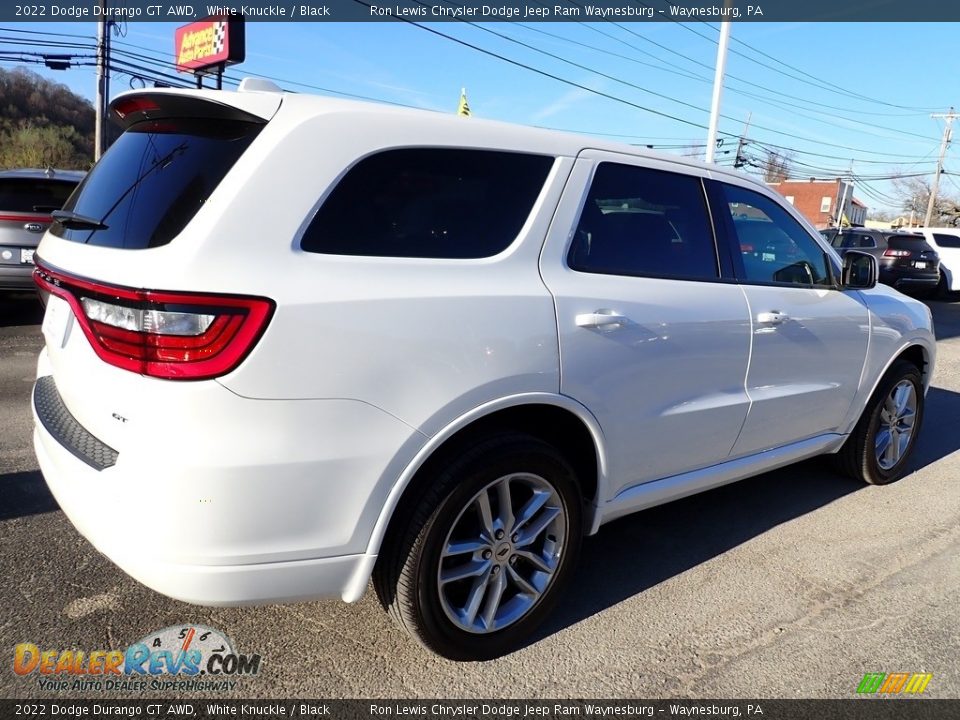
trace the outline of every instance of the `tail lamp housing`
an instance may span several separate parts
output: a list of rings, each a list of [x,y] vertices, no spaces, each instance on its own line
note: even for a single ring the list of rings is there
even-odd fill
[[[251,351],[265,331],[275,309],[275,303],[267,298],[235,295],[135,289],[77,277],[52,268],[37,258],[34,281],[41,289],[59,297],[67,302],[95,353],[108,364],[147,376],[173,380],[198,380],[214,378],[228,373],[237,367]]]

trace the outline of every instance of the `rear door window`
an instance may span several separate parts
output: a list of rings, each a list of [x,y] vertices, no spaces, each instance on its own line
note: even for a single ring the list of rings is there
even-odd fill
[[[623,275],[706,280],[716,279],[719,274],[717,254],[701,181],[698,177],[615,163],[601,163],[595,174],[578,225],[568,258],[571,269],[583,272]]]
[[[466,259],[490,257],[504,250],[516,239],[541,191],[554,159],[546,156],[497,151],[429,148],[387,150],[363,159],[350,169],[324,202],[304,233],[301,243],[302,250],[315,253],[364,256]]]
[[[55,221],[51,228],[52,234],[73,241],[94,245],[130,249],[144,249],[167,244],[184,229],[262,128],[261,124],[228,120],[175,119],[142,122],[132,126],[120,137],[86,177],[77,192],[63,209],[102,224],[98,230],[72,224],[70,229]]]
[[[870,249],[878,247],[876,242],[872,236],[866,233],[850,232],[845,232],[837,234],[832,243],[833,247],[845,249]]]
[[[1,178],[0,183],[0,212],[31,213],[38,213],[47,214],[62,207],[76,187],[76,182],[36,178]]]

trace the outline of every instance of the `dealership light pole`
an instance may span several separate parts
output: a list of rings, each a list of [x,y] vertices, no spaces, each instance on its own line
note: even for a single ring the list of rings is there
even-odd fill
[[[730,21],[721,22],[711,109],[706,148],[706,162],[710,163],[714,161],[717,140],[720,109],[730,29]]]

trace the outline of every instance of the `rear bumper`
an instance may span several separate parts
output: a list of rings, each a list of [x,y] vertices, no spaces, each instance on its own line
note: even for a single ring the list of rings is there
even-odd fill
[[[383,504],[383,487],[389,484],[385,446],[378,442],[377,433],[390,444],[407,436],[410,430],[367,405],[362,417],[340,412],[340,422],[365,440],[368,450],[358,451],[357,443],[331,433],[337,458],[325,457],[332,449],[315,436],[324,419],[303,429],[312,436],[314,462],[288,462],[269,441],[270,429],[262,418],[284,402],[238,400],[264,407],[259,424],[262,438],[259,460],[253,463],[249,447],[216,457],[217,438],[194,437],[198,445],[209,448],[209,465],[163,461],[170,444],[156,442],[159,451],[145,457],[142,450],[118,451],[114,464],[100,468],[84,459],[72,443],[89,448],[90,438],[76,440],[79,430],[50,428],[49,407],[42,422],[34,392],[34,446],[40,467],[54,497],[73,524],[101,552],[136,580],[165,595],[194,604],[226,606],[296,601],[328,597],[357,601],[364,591],[377,556],[366,554],[366,545]],[[253,405],[234,419],[250,424]],[[246,464],[235,465],[238,454]]]
[[[893,268],[880,266],[879,279],[882,283],[903,291],[935,289],[938,284],[940,276],[939,271],[929,272],[924,272],[908,268]]]
[[[172,562],[146,554],[140,542],[150,533],[157,543],[169,532],[181,532],[187,529],[164,528],[161,519],[153,522],[143,517],[125,517],[121,508],[104,506],[105,496],[116,491],[123,478],[105,478],[63,449],[43,428],[38,426],[34,433],[34,446],[41,470],[53,495],[68,518],[93,545],[126,573],[147,587],[175,599],[194,604],[212,606],[238,606],[333,597],[356,600],[364,590],[355,586],[354,578],[369,577],[375,557],[362,554],[298,561],[215,566]],[[118,524],[128,528],[127,541],[119,542],[105,527],[111,524]]]
[[[0,265],[0,291],[14,291],[19,292],[36,290],[36,286],[33,281],[32,276],[34,265]]]

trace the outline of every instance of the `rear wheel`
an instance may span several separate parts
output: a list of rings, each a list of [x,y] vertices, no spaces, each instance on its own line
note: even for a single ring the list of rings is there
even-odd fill
[[[922,422],[924,403],[923,385],[919,370],[911,363],[901,360],[896,362],[875,391],[856,426],[837,456],[841,469],[849,475],[875,485],[889,484],[903,476]]]
[[[517,649],[551,610],[574,569],[582,535],[580,495],[572,468],[553,446],[526,435],[510,434],[488,439],[448,465],[416,506],[397,525],[397,530],[386,541],[373,576],[378,596],[401,627],[428,648],[450,659],[489,659]]]

